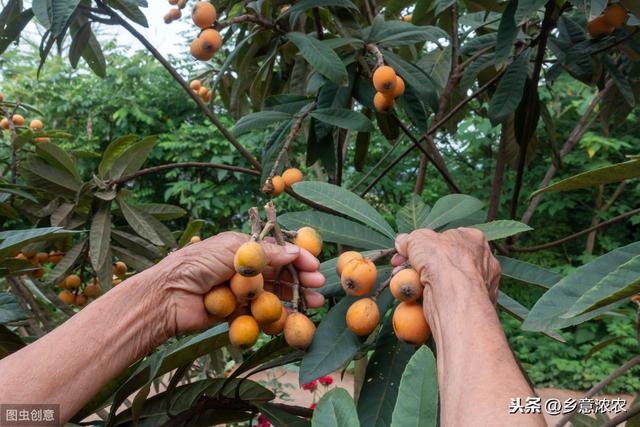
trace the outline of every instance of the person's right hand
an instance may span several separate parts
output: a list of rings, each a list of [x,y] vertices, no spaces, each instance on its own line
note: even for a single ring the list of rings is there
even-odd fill
[[[446,304],[459,293],[468,293],[474,295],[486,294],[494,305],[496,303],[500,277],[500,264],[493,255],[484,234],[479,230],[471,228],[458,228],[439,233],[429,229],[416,230],[409,234],[402,234],[397,237],[395,245],[397,252],[391,262],[396,268],[407,261],[419,274],[425,289],[425,307],[442,302]]]

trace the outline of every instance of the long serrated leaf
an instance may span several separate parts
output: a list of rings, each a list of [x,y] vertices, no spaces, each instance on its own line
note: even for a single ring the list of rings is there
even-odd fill
[[[313,416],[310,423],[314,427],[341,427],[343,426],[356,427],[360,426],[356,409],[353,399],[347,391],[341,388],[334,388],[323,395],[313,412]]]
[[[90,247],[89,252],[92,266],[97,272],[106,260],[111,239],[111,202],[106,202],[102,201],[99,205],[93,216],[89,237],[89,241]]]
[[[365,201],[355,194],[341,187],[326,183],[318,182],[301,182],[294,185],[294,190],[301,195],[318,203],[359,221],[381,232],[391,238],[395,238],[395,233],[391,227],[378,212]]]
[[[305,60],[315,68],[317,72],[336,84],[341,85],[345,84],[348,80],[348,74],[342,59],[330,48],[321,43],[320,41],[300,32],[288,32],[287,37],[291,42],[297,46]]]
[[[524,3],[528,0],[510,0],[502,15],[497,35],[497,38],[495,54],[495,60],[496,64],[504,63],[510,56],[513,48],[513,44],[516,39],[519,29],[519,28],[516,24],[515,14],[517,9],[521,3]]]
[[[563,276],[551,271],[530,263],[516,259],[498,255],[497,258],[501,265],[501,272],[504,277],[508,277],[522,282],[548,289],[555,285]]]
[[[323,108],[311,111],[310,115],[318,120],[340,128],[367,132],[374,131],[373,123],[362,113],[344,108]]]
[[[151,136],[142,139],[138,142],[130,146],[114,159],[111,167],[106,176],[111,179],[117,179],[132,173],[138,171],[147,158],[158,139],[157,136]]]
[[[482,209],[484,204],[479,200],[471,196],[460,194],[452,194],[440,198],[435,204],[419,228],[426,228],[437,229],[451,222],[468,216]]]
[[[162,239],[154,228],[150,219],[152,216],[139,210],[128,203],[126,201],[122,195],[118,195],[116,199],[121,210],[126,220],[129,224],[138,234],[156,245],[164,245],[163,239]]]
[[[430,211],[430,207],[423,203],[421,198],[418,195],[412,194],[408,203],[398,211],[396,218],[399,233],[407,233],[422,227]]]
[[[244,116],[237,122],[232,130],[234,135],[240,135],[257,129],[264,131],[264,127],[281,121],[293,119],[293,114],[285,112],[271,110],[267,110],[249,114]]]
[[[534,230],[531,227],[518,221],[508,220],[498,220],[487,223],[472,225],[471,227],[481,230],[485,235],[486,239],[489,241],[496,240],[512,236],[527,231]]]
[[[490,102],[488,114],[492,124],[495,126],[501,123],[511,114],[516,110],[522,98],[528,74],[528,69],[530,50],[529,47],[517,57],[509,66],[502,77],[501,77],[496,90]]]

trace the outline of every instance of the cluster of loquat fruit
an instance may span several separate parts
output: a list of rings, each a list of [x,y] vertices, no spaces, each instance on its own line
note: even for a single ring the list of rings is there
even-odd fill
[[[377,280],[377,271],[375,263],[370,259],[355,251],[346,251],[337,258],[336,271],[341,280],[342,287],[347,295],[362,297],[350,306],[346,315],[346,322],[349,329],[358,336],[366,336],[373,332],[380,322],[381,316],[376,300],[376,296],[364,297],[373,291]],[[415,346],[424,344],[431,333],[420,302],[424,289],[416,270],[406,267],[396,272],[390,280],[388,285],[393,296],[400,302],[394,310],[392,321],[395,334],[402,341]]]
[[[68,275],[56,285],[62,290],[58,293],[58,298],[67,305],[73,305],[80,307],[85,306],[89,299],[97,299],[102,293],[102,289],[100,283],[95,277],[90,279],[88,283],[84,284],[80,275],[74,273]],[[112,270],[113,274],[112,279],[112,286],[115,286],[122,282],[128,271],[128,266],[123,261],[118,261],[113,264]]]
[[[612,3],[610,1],[608,5],[601,15],[590,21],[588,25],[588,32],[592,38],[601,38],[613,32],[615,28],[622,27],[626,22],[628,18],[628,13],[624,6],[619,3]]]
[[[190,87],[205,103],[210,101],[212,94],[211,90],[203,85],[200,81],[201,80],[194,80],[190,82]]]
[[[171,9],[164,15],[163,19],[166,24],[169,24],[174,21],[180,19],[182,15],[182,11],[186,6],[187,0],[168,0],[169,4],[177,7]]]
[[[384,112],[389,110],[395,106],[395,100],[403,94],[405,90],[405,84],[402,78],[396,74],[395,70],[389,66],[384,65],[377,68],[373,74],[372,79],[373,84],[377,92],[376,93],[373,100],[375,109],[380,112]]]
[[[191,53],[194,58],[203,61],[209,61],[213,56],[222,46],[222,38],[219,32],[213,27],[217,18],[217,13],[215,8],[211,3],[204,1],[199,1],[193,6],[192,13],[192,19],[195,25],[201,29],[201,31],[196,39],[194,39],[191,45]]]
[[[25,250],[14,255],[14,258],[30,262],[35,268],[31,273],[32,277],[39,279],[44,275],[44,266],[49,263],[55,265],[57,265],[62,259],[64,255],[63,252],[57,250],[53,250],[49,252],[40,252],[32,250]]]
[[[32,131],[36,132],[40,131],[45,127],[42,121],[38,119],[32,119],[28,126]],[[25,123],[25,119],[22,115],[18,114],[11,115],[11,120],[16,128],[24,127]],[[8,117],[3,117],[0,121],[0,129],[6,130],[10,130],[10,122]],[[46,143],[50,142],[50,139],[46,137],[35,137],[33,141],[40,143]],[[4,96],[0,93],[0,103],[4,102]]]
[[[241,245],[234,255],[234,263],[235,273],[228,282],[214,287],[203,297],[206,310],[221,321],[229,322],[229,338],[232,345],[244,349],[255,345],[261,331],[267,335],[274,336],[283,333],[287,345],[303,351],[311,344],[316,328],[313,322],[303,313],[298,311],[298,307],[294,306],[291,312],[287,310],[277,295],[264,289],[265,279],[262,273],[267,264],[267,256],[255,234],[250,241]],[[312,227],[303,227],[296,232],[293,243],[317,256],[321,252],[322,242],[320,235]],[[284,269],[274,281],[274,291],[277,287],[275,284],[294,285],[294,279],[288,271]]]
[[[268,179],[263,189],[265,193],[269,194],[273,197],[277,197],[287,189],[291,189],[294,184],[298,182],[301,182],[305,179],[303,174],[298,168],[288,168],[280,175],[275,175]]]

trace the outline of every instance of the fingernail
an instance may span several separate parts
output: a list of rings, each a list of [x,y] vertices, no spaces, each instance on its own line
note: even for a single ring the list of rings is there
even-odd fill
[[[288,242],[285,246],[285,252],[289,254],[297,254],[300,252],[300,248],[296,245],[290,244]]]

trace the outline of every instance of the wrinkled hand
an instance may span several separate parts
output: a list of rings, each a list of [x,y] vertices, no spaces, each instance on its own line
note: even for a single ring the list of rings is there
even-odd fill
[[[206,328],[220,320],[208,314],[204,307],[203,296],[214,286],[219,285],[229,280],[235,272],[233,265],[234,254],[241,245],[249,240],[249,235],[232,232],[225,232],[172,253],[155,267],[160,271],[162,279],[159,284],[168,295],[168,315],[171,316],[172,334]],[[261,242],[267,256],[267,266],[263,271],[265,282],[265,288],[270,289],[269,281],[273,281],[277,268],[292,263],[298,271],[306,304],[310,307],[321,307],[325,299],[321,294],[303,288],[319,288],[324,284],[325,278],[318,270],[320,262],[307,251],[292,244],[280,246],[272,241]],[[283,288],[282,296],[290,299],[292,292]],[[283,287],[290,289],[288,285]]]
[[[416,230],[409,234],[401,234],[396,239],[396,247],[397,253],[392,260],[392,265],[399,266],[408,260],[412,267],[418,271],[422,282],[425,287],[425,306],[428,299],[434,299],[436,304],[441,301],[446,304],[448,298],[454,296],[454,287],[461,283],[470,291],[478,291],[488,295],[493,304],[496,304],[501,271],[499,263],[492,253],[484,234],[479,230],[471,228],[458,228],[439,233],[429,229]]]

